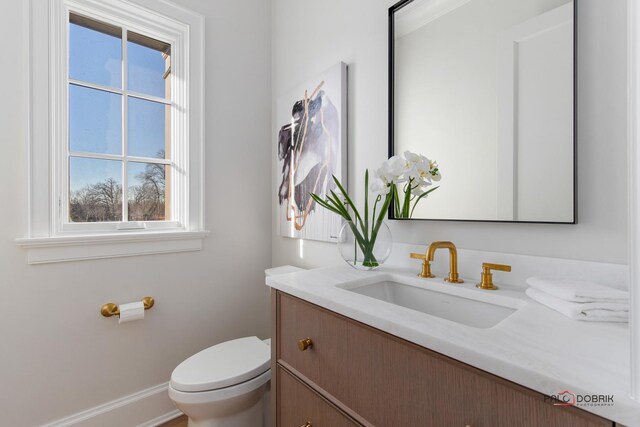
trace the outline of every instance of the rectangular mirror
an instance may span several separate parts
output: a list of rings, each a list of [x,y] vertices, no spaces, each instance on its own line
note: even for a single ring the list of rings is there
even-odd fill
[[[575,158],[575,4],[566,0],[404,0],[390,8],[389,113],[389,155],[403,154],[407,150],[437,161],[442,177],[439,188],[418,204],[413,215],[414,219],[443,220],[556,223],[576,223]]]

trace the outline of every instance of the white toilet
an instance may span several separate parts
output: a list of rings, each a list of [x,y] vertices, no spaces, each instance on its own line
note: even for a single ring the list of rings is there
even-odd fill
[[[269,398],[270,364],[270,340],[263,341],[256,337],[246,337],[225,342],[206,349],[190,357],[176,367],[171,376],[169,395],[175,404],[189,419],[189,427],[269,427]]]

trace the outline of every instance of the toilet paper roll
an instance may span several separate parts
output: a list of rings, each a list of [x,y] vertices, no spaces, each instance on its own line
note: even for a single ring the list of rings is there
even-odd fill
[[[142,301],[137,302],[129,303],[119,305],[120,314],[119,319],[119,324],[141,319],[145,318],[144,317],[144,305]]]

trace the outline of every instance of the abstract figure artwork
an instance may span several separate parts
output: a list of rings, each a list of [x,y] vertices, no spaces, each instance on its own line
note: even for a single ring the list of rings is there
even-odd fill
[[[287,237],[336,242],[341,223],[339,216],[318,207],[309,194],[314,193],[325,197],[335,186],[332,176],[336,176],[344,184],[346,180],[346,87],[347,66],[343,63],[339,63],[317,77],[302,85],[286,96],[280,98],[278,104],[278,165],[279,173],[278,200],[278,225],[280,234]]]

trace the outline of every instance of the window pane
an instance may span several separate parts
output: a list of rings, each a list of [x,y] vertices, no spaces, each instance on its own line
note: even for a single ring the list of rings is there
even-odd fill
[[[170,220],[169,204],[167,198],[165,183],[166,172],[165,171],[166,166],[161,164],[128,162],[128,215],[130,221],[141,221]]]
[[[71,151],[107,154],[121,154],[122,150],[122,95],[70,84],[69,89],[69,142]]]
[[[69,74],[70,78],[117,88],[122,88],[122,32],[120,28],[87,18],[71,14],[69,26]]]
[[[69,181],[70,185],[69,204],[69,221],[74,222],[89,222],[122,221],[122,162],[118,161],[71,157],[69,163]]]
[[[135,33],[129,32],[128,35],[127,52],[128,60],[127,68],[128,78],[128,90],[164,98],[170,98],[169,88],[170,81],[168,78],[170,67],[170,46],[166,43]]]
[[[133,156],[156,158],[165,158],[166,149],[169,145],[170,137],[169,125],[170,127],[170,106],[161,103],[130,97],[128,99],[128,155]]]

